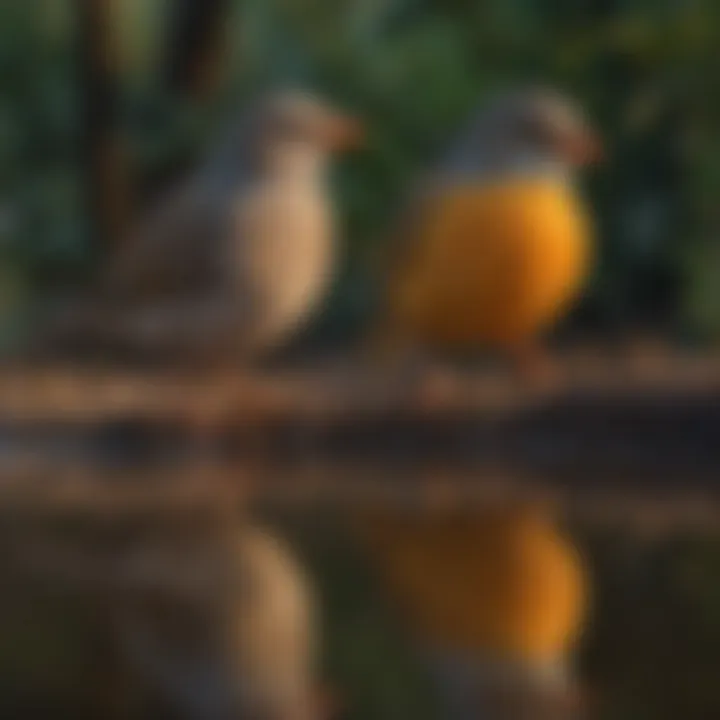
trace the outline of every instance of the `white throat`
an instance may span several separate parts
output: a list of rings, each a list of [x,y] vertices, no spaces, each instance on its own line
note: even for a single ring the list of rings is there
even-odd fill
[[[327,164],[326,154],[318,148],[306,143],[279,143],[274,147],[270,148],[264,160],[262,174],[269,180],[296,185],[306,184],[310,186],[316,186],[324,182]]]

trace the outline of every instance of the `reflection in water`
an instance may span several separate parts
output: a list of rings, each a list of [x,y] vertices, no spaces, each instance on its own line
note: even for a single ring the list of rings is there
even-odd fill
[[[289,555],[306,567],[319,596],[323,632],[317,638],[322,650],[325,680],[337,689],[351,718],[435,717],[426,665],[408,626],[412,615],[396,600],[353,531],[358,516],[380,506],[405,526],[424,522],[445,523],[458,538],[467,527],[467,553],[460,547],[448,552],[479,558],[482,544],[472,528],[488,522],[488,507],[513,507],[521,497],[560,511],[594,579],[590,621],[582,633],[578,661],[583,684],[597,691],[609,713],[636,712],[659,718],[677,717],[681,707],[712,707],[713,643],[717,643],[717,575],[720,547],[715,540],[694,540],[694,506],[688,502],[685,526],[669,527],[661,511],[667,504],[646,502],[644,530],[666,530],[654,539],[626,520],[638,509],[628,510],[628,497],[612,493],[580,503],[570,490],[541,484],[542,476],[518,475],[498,467],[377,462],[347,464],[306,460],[302,463],[262,463],[220,467],[204,463],[139,471],[123,470],[93,471],[57,476],[39,462],[27,463],[16,485],[9,473],[3,485],[1,558],[6,577],[0,611],[0,634],[5,640],[0,657],[2,717],[26,716],[28,711],[65,708],[71,717],[96,717],[127,668],[119,667],[112,637],[118,609],[148,607],[164,629],[159,636],[186,647],[205,648],[223,614],[222,591],[208,591],[213,568],[228,567],[210,562],[224,545],[210,540],[222,527],[243,527],[243,508],[256,492],[257,512],[290,545]],[[126,585],[124,572],[138,561],[159,589],[168,577],[190,582],[160,593]],[[147,700],[138,689],[123,691],[130,717],[138,717]],[[193,585],[216,602],[198,614]],[[446,584],[428,565],[424,571],[428,586]],[[427,553],[440,553],[437,539],[428,546]],[[422,578],[423,557],[417,557],[417,573]],[[402,561],[401,570],[409,573],[411,563]]]

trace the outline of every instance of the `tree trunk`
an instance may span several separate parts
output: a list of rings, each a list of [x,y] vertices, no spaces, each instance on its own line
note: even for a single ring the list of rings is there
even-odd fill
[[[229,0],[175,0],[172,12],[166,71],[167,84],[173,91],[195,99],[205,99],[218,85],[222,76],[223,38],[223,31],[229,8]]]
[[[79,75],[81,90],[82,130],[81,147],[87,198],[94,242],[104,251],[118,246],[129,222],[131,196],[129,170],[120,127],[120,99],[118,69],[119,62],[115,46],[117,34],[112,26],[112,0],[77,0]]]

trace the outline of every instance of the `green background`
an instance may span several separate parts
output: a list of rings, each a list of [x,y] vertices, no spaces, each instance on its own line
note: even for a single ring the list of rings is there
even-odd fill
[[[711,340],[720,332],[720,291],[714,275],[720,256],[718,193],[720,186],[720,135],[716,132],[720,102],[715,86],[720,63],[720,4],[712,0],[443,0],[234,0],[224,26],[226,80],[219,94],[198,105],[169,94],[162,70],[167,46],[170,4],[165,0],[117,0],[113,32],[122,58],[122,128],[130,144],[132,164],[139,178],[158,175],[163,168],[198,158],[252,92],[269,84],[293,83],[311,87],[357,112],[369,127],[369,147],[340,168],[335,188],[343,214],[345,263],[319,332],[343,335],[360,327],[374,303],[376,256],[388,224],[416,173],[440,150],[469,111],[491,89],[534,80],[555,84],[582,101],[607,143],[608,164],[584,179],[599,227],[600,264],[575,321],[591,331],[641,327],[671,333],[675,338]],[[90,276],[104,249],[90,240],[78,162],[79,112],[73,3],[68,0],[5,0],[0,6],[0,244],[5,333],[27,322],[27,309],[61,291],[65,294]]]

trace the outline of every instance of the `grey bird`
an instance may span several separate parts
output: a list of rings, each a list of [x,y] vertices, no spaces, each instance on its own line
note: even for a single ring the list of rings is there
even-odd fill
[[[84,329],[77,333],[144,355],[178,359],[248,358],[275,348],[289,338],[319,306],[335,268],[333,209],[325,176],[332,153],[355,146],[361,135],[359,123],[300,90],[272,93],[246,111],[224,141],[196,173],[171,191],[138,227],[101,277],[99,298],[95,304],[65,315],[59,337],[69,328]]]
[[[57,688],[69,687],[64,700],[93,708],[93,717],[161,717],[212,720],[328,720],[332,709],[320,678],[317,657],[319,627],[315,594],[311,581],[289,545],[267,529],[215,500],[208,506],[198,499],[184,510],[140,508],[114,513],[50,512],[36,523],[23,514],[3,529],[13,548],[3,546],[0,562],[8,586],[2,597],[0,624],[5,635],[17,641],[0,659],[29,695],[57,702]],[[36,647],[27,641],[39,627],[46,641]],[[19,661],[17,647],[26,648]],[[54,656],[43,657],[50,647]]]
[[[317,625],[312,587],[289,549],[273,535],[256,526],[244,524],[239,527],[175,537],[171,542],[167,536],[147,548],[128,554],[121,574],[126,588],[122,602],[115,603],[118,646],[122,660],[142,688],[177,717],[198,718],[266,718],[270,720],[319,720],[325,713],[315,672]]]

